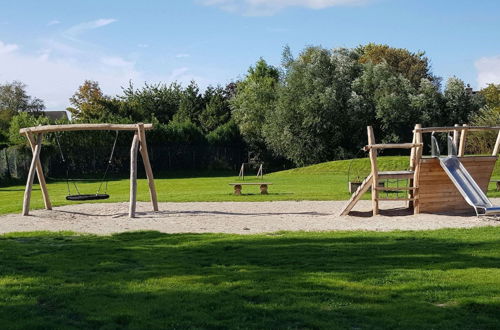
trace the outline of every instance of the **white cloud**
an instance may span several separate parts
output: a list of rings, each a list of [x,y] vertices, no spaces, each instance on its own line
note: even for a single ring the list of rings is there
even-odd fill
[[[190,54],[182,53],[178,54],[176,54],[175,57],[178,58],[185,58],[190,57]]]
[[[7,44],[0,41],[0,54],[10,53],[11,52],[16,51],[19,47],[18,45],[14,44]]]
[[[177,68],[163,74],[154,73],[139,70],[136,62],[121,56],[107,54],[97,50],[82,49],[53,40],[44,40],[44,48],[33,52],[18,50],[18,46],[14,44],[7,44],[0,41],[0,83],[18,80],[28,85],[28,94],[43,99],[48,110],[62,110],[69,106],[68,100],[85,80],[93,80],[98,81],[104,93],[108,95],[122,94],[122,86],[127,86],[130,80],[138,87],[146,81],[150,83],[161,82],[169,83],[175,81],[185,85],[194,79],[203,88],[214,82],[194,73],[190,68],[186,67]]]
[[[48,21],[47,26],[51,26],[56,25],[62,23],[58,20],[53,20],[49,22]]]
[[[150,45],[146,44],[141,43],[137,45],[137,47],[142,48],[148,48],[149,46]]]
[[[362,4],[372,0],[202,0],[202,4],[209,6],[216,6],[226,11],[252,16],[267,16],[272,15],[288,7],[300,7],[312,9],[322,9],[335,6],[356,5]]]
[[[108,19],[100,19],[92,21],[81,23],[73,26],[66,30],[64,34],[68,39],[73,40],[77,40],[77,37],[84,33],[84,32],[102,27],[106,26],[113,23],[117,21],[116,19],[110,18]]]
[[[499,56],[485,57],[481,58],[475,62],[475,66],[477,71],[477,77],[478,87],[481,88],[485,87],[489,84],[492,83],[496,84],[500,84],[500,54]]]

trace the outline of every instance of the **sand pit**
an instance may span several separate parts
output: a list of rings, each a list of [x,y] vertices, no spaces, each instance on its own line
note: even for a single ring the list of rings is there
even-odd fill
[[[483,226],[500,226],[500,219],[492,217],[484,217],[478,218],[471,213],[461,216],[423,214],[416,216],[411,215],[405,208],[403,202],[386,202],[381,205],[384,209],[394,208],[382,212],[381,216],[371,217],[370,201],[361,201],[349,216],[341,217],[337,215],[345,201],[284,201],[282,202],[207,202],[185,203],[160,203],[160,212],[151,212],[150,203],[138,203],[138,211],[137,218],[131,219],[127,217],[128,203],[113,203],[77,204],[54,208],[54,211],[38,210],[32,211],[30,216],[24,217],[18,214],[13,214],[0,216],[0,233],[28,231],[69,231],[98,234],[109,234],[127,231],[152,230],[168,233],[205,233],[210,232],[248,234],[281,231],[301,231],[362,230],[384,231],[397,230],[423,230],[445,228],[467,228]],[[492,202],[500,205],[500,199]]]

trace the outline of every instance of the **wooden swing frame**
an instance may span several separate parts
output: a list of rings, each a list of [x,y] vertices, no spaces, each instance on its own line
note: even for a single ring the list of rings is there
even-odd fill
[[[136,213],[137,191],[137,153],[140,151],[146,173],[153,210],[158,212],[158,204],[154,178],[147,149],[145,131],[153,128],[153,124],[147,124],[140,123],[136,124],[80,124],[58,125],[49,125],[25,128],[20,129],[20,134],[25,136],[30,144],[33,155],[29,171],[24,195],[22,215],[29,216],[31,194],[36,171],[39,182],[46,210],[52,210],[52,207],[47,188],[40,157],[42,145],[43,134],[53,132],[76,131],[98,131],[102,130],[119,131],[135,131],[130,150],[130,188],[129,211],[129,217],[134,218]]]

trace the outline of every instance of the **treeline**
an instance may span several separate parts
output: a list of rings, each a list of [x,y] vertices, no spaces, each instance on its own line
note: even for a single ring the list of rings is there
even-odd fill
[[[250,68],[243,79],[224,86],[210,86],[202,91],[193,80],[187,87],[177,83],[165,84],[146,84],[141,87],[128,85],[119,96],[104,95],[96,81],[85,81],[70,99],[71,107],[67,109],[72,115],[72,122],[113,122],[122,123],[153,122],[156,129],[148,134],[149,145],[204,146],[224,146],[250,152],[257,160],[280,165],[289,164],[300,166],[324,161],[354,157],[366,142],[366,125],[374,126],[377,139],[382,142],[407,142],[411,140],[411,131],[416,122],[426,126],[446,126],[465,123],[492,125],[500,124],[500,86],[492,85],[476,94],[459,79],[454,77],[444,82],[432,73],[429,60],[423,52],[415,52],[383,45],[369,44],[351,49],[344,48],[331,50],[320,47],[308,47],[294,57],[288,47],[284,47],[281,66],[273,66],[260,59]],[[0,143],[13,145],[26,143],[18,134],[18,128],[49,122],[47,118],[39,115],[44,102],[27,96],[21,83],[0,85]],[[90,141],[90,135],[79,135],[77,145],[95,145],[99,138]]]

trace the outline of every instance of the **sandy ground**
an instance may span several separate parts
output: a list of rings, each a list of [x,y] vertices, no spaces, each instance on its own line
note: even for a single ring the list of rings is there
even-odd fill
[[[346,201],[285,201],[283,202],[207,202],[185,203],[160,203],[160,212],[151,212],[151,205],[147,203],[137,203],[137,218],[131,219],[127,217],[128,203],[75,204],[55,208],[51,211],[41,210],[33,210],[30,216],[25,217],[15,214],[0,216],[0,233],[43,230],[54,231],[69,231],[99,234],[108,234],[127,231],[152,230],[168,233],[203,233],[210,232],[247,234],[278,231],[283,230],[292,231],[370,230],[379,231],[402,230],[422,230],[444,228],[467,228],[483,226],[500,226],[500,218],[488,217],[478,218],[471,213],[461,216],[423,214],[416,216],[410,214],[405,208],[404,202],[384,202],[381,206],[387,210],[382,210],[380,216],[371,217],[370,201],[360,201],[349,216],[338,216],[339,211]],[[500,198],[492,202],[500,205]]]

